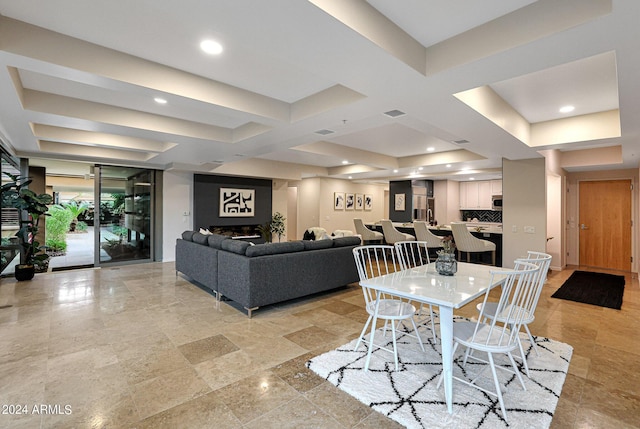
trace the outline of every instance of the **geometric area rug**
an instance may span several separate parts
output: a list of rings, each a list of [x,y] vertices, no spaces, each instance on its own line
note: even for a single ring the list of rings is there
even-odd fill
[[[422,326],[420,331],[426,351],[422,352],[415,338],[398,332],[399,370],[395,370],[392,354],[378,348],[373,350],[368,373],[363,370],[368,345],[363,341],[357,351],[353,351],[357,339],[336,349],[313,358],[307,362],[307,367],[342,390],[368,406],[408,428],[549,428],[567,373],[573,349],[567,344],[542,337],[534,337],[540,356],[536,355],[528,340],[522,337],[530,373],[530,379],[522,372],[526,392],[514,375],[498,369],[508,421],[503,418],[497,398],[453,380],[453,414],[448,413],[444,396],[444,386],[436,387],[442,369],[440,345],[434,343],[429,331],[424,331]],[[462,352],[454,357],[454,375],[471,379],[485,364],[469,359],[466,367],[462,368]],[[494,390],[491,371],[476,383]],[[384,338],[382,328],[376,331],[376,343],[388,340],[391,348],[390,331]],[[514,352],[517,364],[521,365],[518,352]],[[509,366],[508,359],[499,364]],[[496,355],[496,363],[502,358]]]

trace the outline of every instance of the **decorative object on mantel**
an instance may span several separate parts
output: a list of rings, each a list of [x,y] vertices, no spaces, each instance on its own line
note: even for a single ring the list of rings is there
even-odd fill
[[[504,421],[496,399],[461,383],[455,383],[453,395],[453,415],[447,412],[443,388],[436,387],[442,368],[442,359],[439,346],[434,344],[433,339],[423,335],[426,354],[416,344],[416,339],[407,335],[404,328],[397,338],[400,361],[399,370],[395,371],[393,356],[381,349],[373,349],[369,370],[365,375],[363,367],[368,353],[364,345],[354,351],[356,339],[334,350],[313,358],[306,363],[308,368],[357,400],[408,428],[549,428],[567,375],[573,350],[570,345],[542,337],[534,337],[540,352],[539,356],[532,352],[531,346],[523,340],[532,378],[525,378],[526,390],[518,386],[510,390],[505,402],[511,417],[508,424]],[[460,372],[465,353],[461,351],[454,358],[454,372]],[[475,364],[467,367],[475,374],[480,374],[487,364]],[[485,374],[480,382],[493,387],[491,376]],[[511,374],[502,371],[497,373],[506,383]],[[501,364],[509,364],[508,360],[499,357]],[[391,346],[392,338],[388,335],[387,346]],[[384,328],[379,328],[381,339]]]
[[[455,258],[455,244],[453,240],[453,236],[449,235],[442,238],[442,245],[443,249],[436,252],[438,256],[435,263],[435,267],[437,272],[442,275],[451,276],[457,272],[457,262]]]
[[[52,204],[53,198],[47,194],[37,194],[27,187],[33,180],[4,172],[10,181],[2,185],[0,193],[2,197],[2,207],[12,207],[18,210],[20,227],[16,235],[22,250],[19,263],[15,268],[15,278],[20,281],[32,279],[36,271],[47,271],[49,255],[45,253],[36,239],[39,229],[40,216],[48,216],[48,204]],[[27,219],[23,218],[23,213],[28,215]]]
[[[242,189],[220,188],[220,194],[219,217],[251,217],[255,216],[255,189]]]

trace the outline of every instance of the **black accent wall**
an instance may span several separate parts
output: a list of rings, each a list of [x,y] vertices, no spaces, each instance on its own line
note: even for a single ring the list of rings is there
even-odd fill
[[[194,229],[207,228],[214,226],[243,226],[264,224],[272,220],[272,180],[198,174],[194,174]],[[220,188],[255,189],[255,216],[241,217],[219,217]]]
[[[412,222],[412,180],[407,180],[403,181],[389,181],[389,220],[396,222]],[[405,211],[395,211],[395,202],[396,194],[404,194],[405,198]]]

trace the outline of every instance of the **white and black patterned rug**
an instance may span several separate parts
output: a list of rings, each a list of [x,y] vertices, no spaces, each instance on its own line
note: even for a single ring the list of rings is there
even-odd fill
[[[447,413],[443,386],[436,390],[436,385],[442,369],[440,345],[434,345],[431,337],[420,328],[427,353],[422,353],[414,337],[402,335],[398,342],[400,366],[396,372],[392,353],[377,349],[373,351],[369,372],[363,370],[367,349],[366,343],[362,343],[357,351],[353,351],[356,340],[337,349],[311,359],[307,364],[311,370],[370,407],[409,428],[549,428],[569,366],[573,348],[567,344],[541,337],[535,337],[540,356],[536,356],[528,341],[523,341],[531,378],[524,377],[526,392],[513,374],[498,370],[503,387],[503,392],[508,422],[503,418],[497,398],[484,393],[454,380],[453,414]],[[454,375],[471,379],[485,364],[469,360],[466,367],[462,368],[462,354],[458,352],[454,362]],[[479,383],[493,392],[494,388],[490,369]],[[379,329],[376,334],[377,341],[384,340]],[[509,360],[498,357],[495,361],[504,364]],[[390,332],[387,338],[391,347]]]

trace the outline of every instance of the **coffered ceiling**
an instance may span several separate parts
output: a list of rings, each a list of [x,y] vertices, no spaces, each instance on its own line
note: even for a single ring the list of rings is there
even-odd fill
[[[89,2],[84,0],[0,0],[0,134],[17,156],[204,172],[294,179],[322,176],[368,181],[382,181],[414,177],[462,180],[500,177],[501,160],[540,157],[541,150],[584,151],[583,164],[566,167],[572,170],[638,168],[640,99],[639,2],[632,0],[485,0],[404,0],[396,3],[383,0],[199,0]],[[224,49],[217,55],[204,54],[198,46],[203,39],[215,39]],[[617,158],[588,157],[590,149],[617,148]],[[576,107],[570,114],[558,112],[565,104]]]

